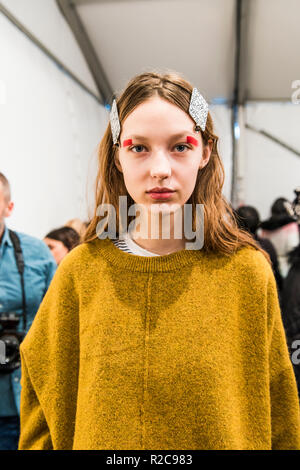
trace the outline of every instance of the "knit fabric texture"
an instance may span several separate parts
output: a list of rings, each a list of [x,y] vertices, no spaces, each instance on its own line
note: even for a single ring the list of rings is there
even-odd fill
[[[184,250],[167,255],[151,257],[134,256],[117,248],[110,239],[97,239],[73,249],[60,264],[32,325],[20,348],[22,364],[21,427],[19,449],[94,449],[134,450],[251,449],[300,449],[300,429],[299,406],[296,382],[286,343],[273,271],[262,253],[251,247],[243,247],[230,256],[198,250]]]

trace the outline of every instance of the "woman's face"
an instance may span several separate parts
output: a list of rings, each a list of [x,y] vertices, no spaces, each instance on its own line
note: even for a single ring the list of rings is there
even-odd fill
[[[119,162],[116,160],[116,165],[123,174],[124,180],[128,192],[136,204],[143,204],[149,211],[151,204],[177,204],[182,207],[194,191],[198,171],[208,163],[210,157],[212,143],[204,147],[201,134],[194,131],[195,123],[185,112],[175,105],[159,97],[153,97],[140,105],[126,118],[122,125],[122,131],[120,137],[120,147],[118,151]],[[148,191],[155,187],[166,187],[174,190],[163,198]]]
[[[45,237],[44,240],[48,247],[51,251],[53,256],[54,257],[57,264],[59,264],[69,251],[65,245],[60,241]]]

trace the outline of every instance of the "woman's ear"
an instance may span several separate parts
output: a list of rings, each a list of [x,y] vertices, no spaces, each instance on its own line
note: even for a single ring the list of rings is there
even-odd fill
[[[209,139],[206,145],[203,146],[203,149],[201,162],[199,166],[199,169],[201,169],[205,167],[208,163],[212,152],[213,146],[213,140],[211,139]]]

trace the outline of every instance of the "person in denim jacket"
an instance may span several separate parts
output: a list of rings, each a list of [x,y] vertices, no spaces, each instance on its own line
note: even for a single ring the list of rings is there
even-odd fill
[[[0,316],[5,313],[14,312],[21,318],[17,327],[19,331],[23,331],[23,318],[21,278],[17,268],[13,244],[9,231],[5,224],[5,218],[10,216],[13,210],[14,204],[11,200],[9,183],[4,175],[0,172]],[[23,233],[15,232],[19,239],[25,264],[24,273],[24,279],[26,306],[26,332],[29,330],[40,304],[49,286],[57,266],[51,252],[43,241]],[[8,373],[0,373],[0,450],[12,450],[17,449],[19,434],[19,423],[21,387],[20,383],[21,369],[20,367]]]

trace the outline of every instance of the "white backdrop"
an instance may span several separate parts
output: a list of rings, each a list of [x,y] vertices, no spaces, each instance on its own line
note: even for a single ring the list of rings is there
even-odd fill
[[[92,91],[97,94],[97,88],[84,57],[79,48],[73,34],[61,13],[57,5],[55,0],[1,0],[1,2],[8,11],[14,16],[36,37],[66,66]]]
[[[74,217],[87,218],[86,197],[87,182],[90,189],[95,176],[96,148],[108,121],[107,110],[68,77],[31,42],[1,14],[0,17],[0,78],[2,87],[0,110],[0,152],[1,160],[0,169],[10,180],[15,209],[13,214],[6,224],[12,228],[41,238],[50,230],[63,224],[69,219]]]
[[[293,191],[300,183],[300,157],[262,135],[256,133],[249,129],[245,129],[245,159],[243,184],[245,193],[244,202],[248,205],[254,205],[259,211],[262,219],[269,217],[271,206],[275,199],[283,196],[292,201],[295,196]],[[245,121],[253,127],[266,131],[296,150],[300,151],[300,106],[292,103],[256,103],[248,104],[245,108]]]

